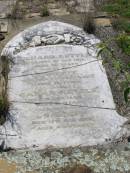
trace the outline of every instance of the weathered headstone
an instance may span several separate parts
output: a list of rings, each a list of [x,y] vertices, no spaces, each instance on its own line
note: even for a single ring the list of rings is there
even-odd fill
[[[126,131],[121,127],[126,120],[126,119],[118,115],[116,111],[111,92],[105,70],[102,65],[101,59],[97,59],[97,51],[95,45],[99,41],[94,36],[86,34],[79,28],[71,25],[58,22],[50,22],[52,21],[34,26],[21,33],[8,43],[2,53],[2,55],[8,56],[14,63],[10,65],[10,69],[8,85],[8,93],[10,104],[9,119],[0,129],[0,135],[1,143],[4,142],[6,148],[28,148],[44,149],[50,146],[55,147],[86,146],[101,144],[105,144],[109,140],[113,141],[123,135]],[[41,42],[36,45],[33,38],[37,36],[41,37]],[[52,45],[62,36],[62,39],[59,45]],[[69,40],[66,41],[66,34],[69,34]],[[33,48],[29,45],[33,42]]]

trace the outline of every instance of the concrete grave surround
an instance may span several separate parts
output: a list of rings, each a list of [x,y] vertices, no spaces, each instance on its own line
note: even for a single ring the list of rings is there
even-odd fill
[[[122,128],[123,123],[128,120],[117,114],[104,66],[103,68],[101,58],[97,58],[97,51],[96,44],[100,41],[95,36],[84,33],[82,29],[68,24],[54,21],[51,21],[42,23],[27,29],[16,36],[6,45],[1,55],[7,56],[13,63],[10,63],[10,70],[8,82],[8,93],[10,104],[9,117],[5,124],[0,127],[0,141],[4,146],[6,148],[13,148],[18,149],[25,148],[44,149],[48,147],[59,147],[61,148],[73,146],[89,146],[108,143],[108,139],[112,141],[120,137],[126,133],[126,129]]]

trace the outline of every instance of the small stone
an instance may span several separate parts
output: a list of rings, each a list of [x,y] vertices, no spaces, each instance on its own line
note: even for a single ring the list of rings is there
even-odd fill
[[[34,43],[35,46],[37,46],[41,45],[41,37],[40,36],[37,36],[33,37],[32,41],[32,45]]]
[[[68,43],[71,41],[71,35],[69,34],[64,34],[65,42]]]
[[[0,32],[7,33],[8,31],[8,22],[7,21],[3,21],[1,22],[0,23]]]

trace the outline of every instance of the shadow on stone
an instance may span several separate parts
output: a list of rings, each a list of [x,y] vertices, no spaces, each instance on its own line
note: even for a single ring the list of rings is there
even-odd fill
[[[4,40],[5,38],[5,37],[1,32],[0,34],[0,41]]]
[[[7,116],[9,108],[9,104],[8,100],[7,89],[8,77],[9,67],[8,60],[5,56],[1,56],[2,69],[0,79],[1,92],[0,93],[0,125],[3,125],[5,123]]]

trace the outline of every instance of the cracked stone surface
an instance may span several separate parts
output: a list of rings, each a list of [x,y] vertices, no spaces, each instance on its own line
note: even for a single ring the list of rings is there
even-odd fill
[[[101,58],[97,59],[97,50],[95,46],[98,41],[94,36],[84,33],[81,28],[67,24],[54,21],[50,21],[27,29],[15,37],[8,43],[2,53],[2,55],[8,56],[11,61],[10,68],[8,87],[8,93],[10,104],[9,118],[4,125],[0,127],[0,140],[4,148],[12,148],[19,149],[24,148],[45,149],[49,147],[56,148],[61,148],[81,146],[90,146],[100,144],[105,144],[116,139],[126,134],[127,130],[121,126],[128,120],[120,116],[116,111],[107,77]],[[32,47],[29,46],[32,39],[34,42],[34,37],[39,39],[54,34],[58,34],[63,37],[66,34],[70,34],[70,41],[72,35],[75,35],[76,39],[74,38],[72,42],[68,44],[68,41],[57,45],[44,45],[40,42]],[[78,43],[80,39],[82,42]]]

